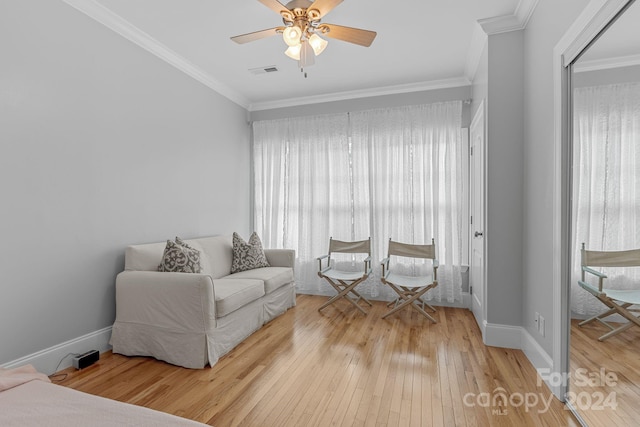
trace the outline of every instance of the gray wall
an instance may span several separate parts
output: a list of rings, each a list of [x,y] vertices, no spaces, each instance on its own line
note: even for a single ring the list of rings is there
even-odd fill
[[[553,286],[552,273],[554,240],[553,235],[552,198],[553,194],[554,113],[553,49],[587,4],[587,0],[567,0],[560,2],[553,0],[540,0],[524,33],[524,84],[525,96],[524,192],[523,285],[523,299],[522,324],[548,354],[553,354],[552,330],[559,327],[559,319],[554,319],[551,300]],[[534,321],[534,312],[539,312],[546,320],[546,331],[545,338],[538,334]]]
[[[60,1],[40,0],[0,2],[0,144],[1,246],[0,254],[0,365],[111,325],[114,319],[114,278],[123,267],[123,251],[127,244],[164,240],[176,236],[188,237],[249,231],[249,139],[247,112],[159,59]]]
[[[522,236],[523,214],[523,144],[524,132],[523,109],[523,31],[515,31],[488,36],[488,70],[487,137],[486,154],[487,158],[486,238],[487,279],[486,291],[487,322],[492,324],[521,325],[522,301]]]

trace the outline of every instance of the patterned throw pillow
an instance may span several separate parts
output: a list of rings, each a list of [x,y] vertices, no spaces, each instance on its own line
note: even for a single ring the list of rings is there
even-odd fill
[[[201,273],[200,258],[200,252],[184,243],[181,239],[176,238],[176,242],[167,239],[167,242],[161,263],[158,267],[158,271],[163,272]]]
[[[258,233],[253,232],[250,237],[248,243],[243,240],[235,231],[233,234],[233,253],[231,273],[235,273],[262,267],[269,267],[260,239],[257,234]]]
[[[186,248],[196,250],[190,246],[183,240],[180,237],[176,236],[175,239],[175,243]]]

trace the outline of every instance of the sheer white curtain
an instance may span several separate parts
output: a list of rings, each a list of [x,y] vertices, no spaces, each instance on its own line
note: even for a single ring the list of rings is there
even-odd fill
[[[462,298],[460,267],[462,256],[462,168],[467,164],[462,158],[461,101],[428,105],[372,110],[362,112],[255,122],[253,126],[254,142],[255,227],[266,247],[297,249],[296,282],[300,293],[325,293],[332,289],[317,277],[316,257],[326,253],[330,236],[342,240],[360,240],[372,237],[374,275],[359,288],[365,296],[389,300],[393,294],[379,282],[379,260],[386,257],[388,238],[409,243],[430,243],[432,237],[436,239],[438,257],[441,263],[439,274],[440,285],[430,297],[437,301],[460,302]]]
[[[572,312],[583,315],[591,315],[602,311],[606,307],[577,285],[577,281],[580,276],[580,248],[583,241],[589,250],[624,250],[640,248],[640,82],[580,88],[574,90],[574,165],[573,180],[574,202],[573,209],[575,225],[573,247],[574,258],[571,297]],[[619,269],[602,269],[609,275],[608,284],[615,288],[627,289],[640,281],[640,269],[636,268]]]
[[[351,207],[352,203],[352,187],[349,182],[350,165],[348,131],[348,116],[344,114],[253,122],[254,154],[255,229],[261,237],[264,246],[270,248],[290,248],[296,250],[296,283],[300,292],[318,293],[323,289],[317,274],[317,264],[315,258],[327,252],[329,236],[342,240],[350,240],[353,236]],[[356,237],[362,239],[369,237],[368,224],[364,224],[364,231]]]
[[[371,188],[371,212],[373,247],[378,260],[386,257],[389,238],[405,243],[428,244],[435,238],[438,259],[441,265],[439,269],[439,286],[427,294],[427,300],[432,298],[437,301],[458,302],[462,299],[460,266],[462,258],[462,236],[463,186],[462,167],[468,167],[462,158],[461,102],[444,103],[375,110],[355,113],[351,115],[352,138],[354,146],[361,145],[369,148],[370,175],[362,178]],[[379,276],[370,279],[373,295],[380,291],[384,297],[391,296],[388,289],[380,284]]]

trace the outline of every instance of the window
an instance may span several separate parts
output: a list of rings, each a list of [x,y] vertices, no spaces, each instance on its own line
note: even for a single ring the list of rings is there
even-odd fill
[[[576,284],[580,275],[580,246],[584,242],[587,249],[608,251],[634,249],[640,247],[640,210],[638,204],[640,197],[640,102],[640,83],[617,84],[577,88],[574,95],[574,129],[573,210],[575,227],[573,245],[572,311],[579,314],[591,315],[602,311],[602,304],[589,295]],[[612,269],[609,284],[620,289],[627,289],[640,279],[640,270],[630,269]]]
[[[374,269],[378,274],[377,260],[386,257],[388,238],[409,243],[429,243],[432,237],[436,240],[440,284],[431,295],[437,300],[451,302],[462,301],[460,266],[467,252],[463,235],[468,200],[465,196],[465,182],[468,164],[464,152],[461,124],[462,101],[374,110],[350,113],[254,122],[255,227],[267,247],[294,248],[297,254],[296,279],[300,292],[323,293],[326,287],[317,277],[316,257],[326,253],[329,237],[341,240],[361,240],[372,237]],[[363,291],[374,298],[387,291],[375,276],[364,283]]]

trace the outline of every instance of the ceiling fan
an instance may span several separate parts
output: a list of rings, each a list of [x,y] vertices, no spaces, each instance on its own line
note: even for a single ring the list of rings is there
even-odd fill
[[[321,19],[344,0],[292,0],[285,5],[276,0],[258,0],[281,16],[285,25],[232,37],[230,38],[237,43],[242,44],[279,34],[282,34],[284,40],[288,47],[284,54],[297,61],[301,70],[314,64],[314,58],[326,48],[328,42],[319,35],[356,44],[367,47],[371,45],[376,36],[376,32],[372,31],[332,24],[322,23]]]

